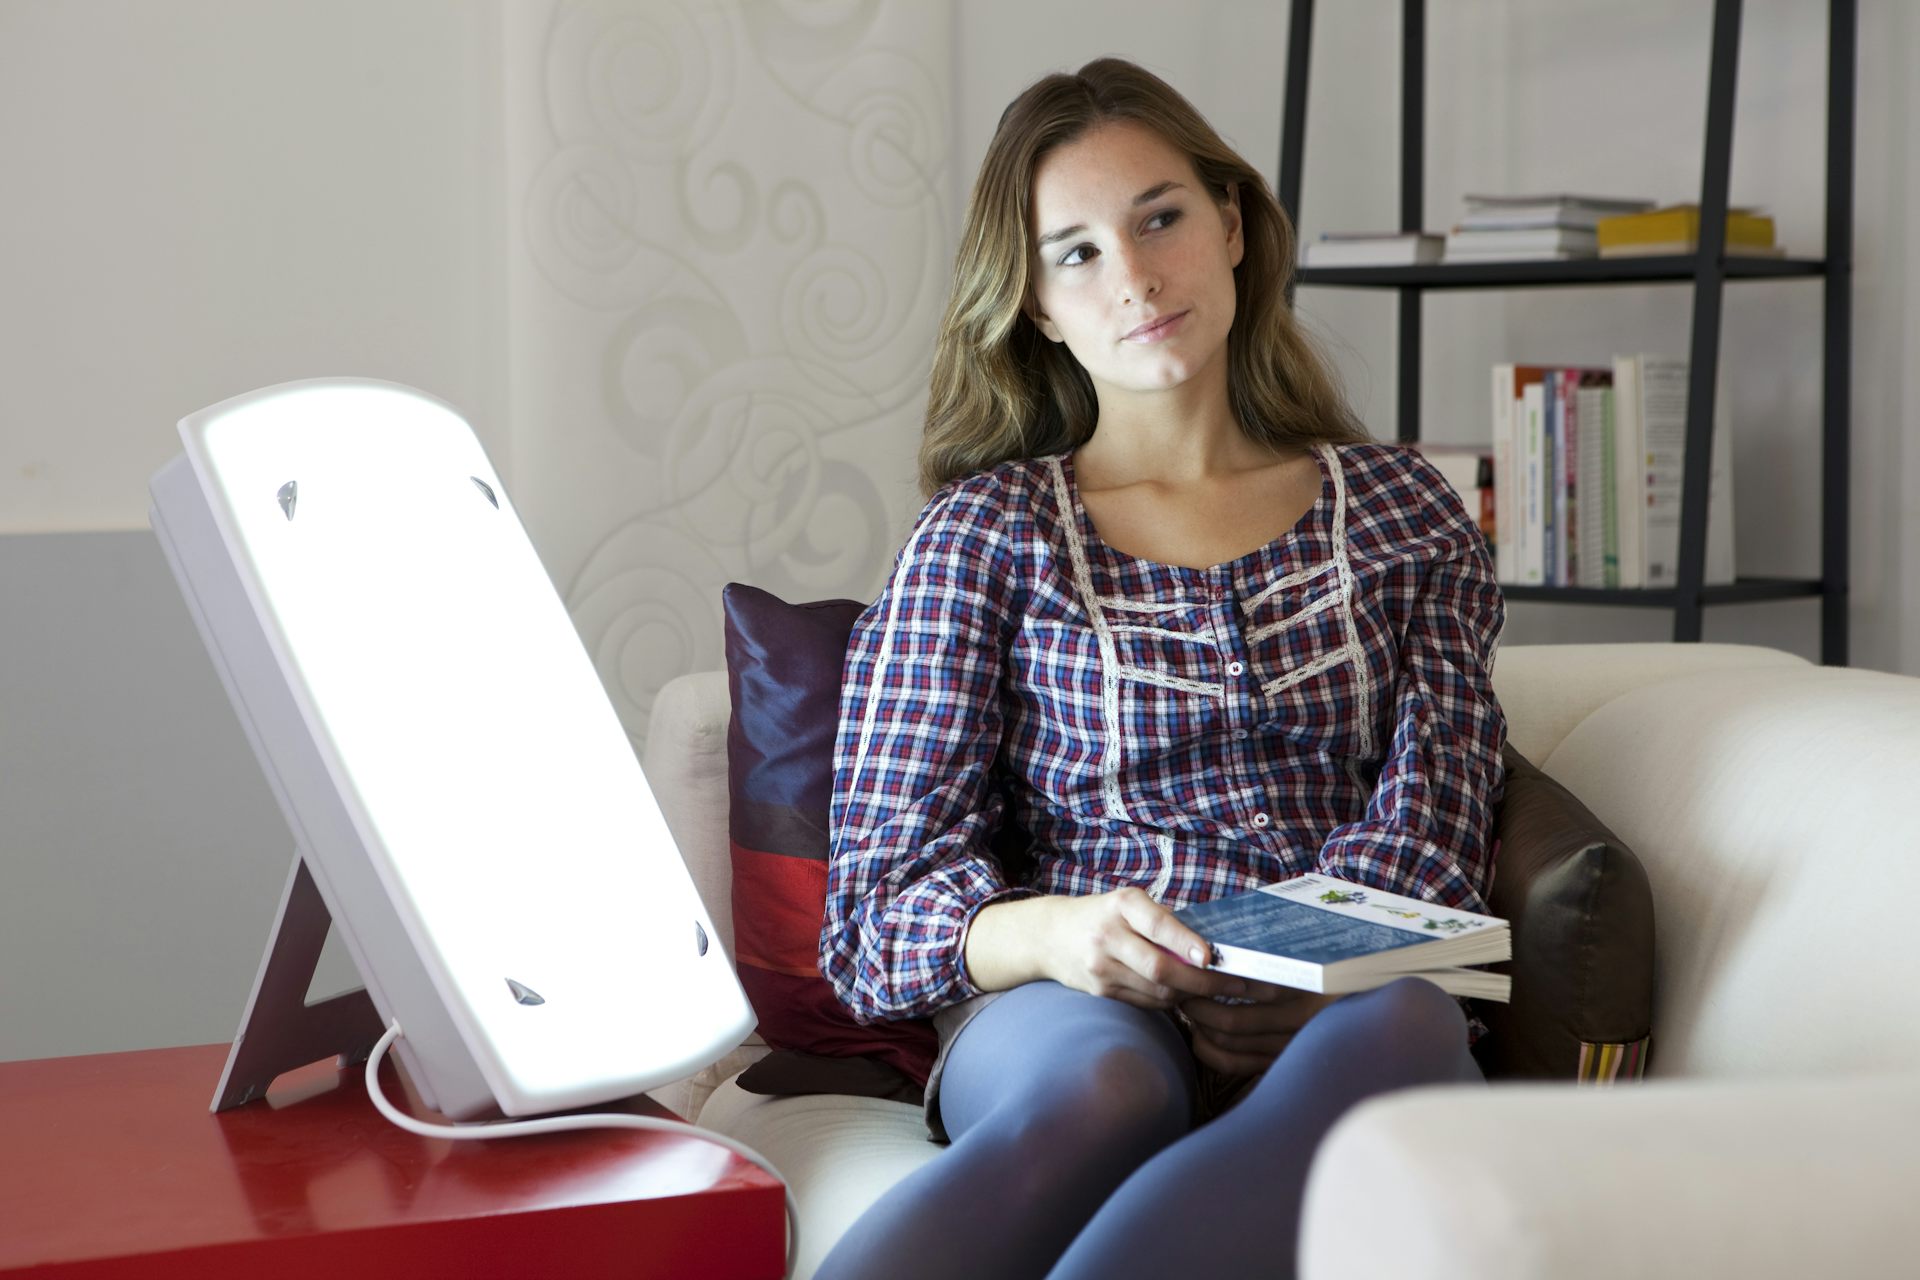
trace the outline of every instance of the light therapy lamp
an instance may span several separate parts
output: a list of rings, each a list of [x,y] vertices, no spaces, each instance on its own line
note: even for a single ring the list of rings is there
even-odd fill
[[[403,385],[356,379],[318,379],[265,388],[215,405],[179,423],[185,450],[150,481],[152,525],[292,833],[296,852],[277,920],[213,1105],[216,1111],[260,1095],[279,1073],[333,1054],[357,1061],[397,1022],[400,1059],[424,1102],[452,1119],[532,1115],[630,1096],[691,1073],[737,1046],[754,1027],[752,1013],[593,666],[500,481],[466,422],[446,404]],[[309,1006],[305,996],[331,920],[366,988]]]

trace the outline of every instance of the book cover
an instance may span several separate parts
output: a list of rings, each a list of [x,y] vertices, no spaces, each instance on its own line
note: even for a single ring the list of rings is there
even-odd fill
[[[1507,922],[1490,916],[1431,903],[1312,873],[1185,908],[1175,914],[1214,946],[1218,968],[1245,976],[1323,992],[1362,990],[1408,974],[1431,975],[1465,965],[1497,962],[1511,957],[1511,938]],[[1504,999],[1505,974],[1470,974],[1495,992],[1489,998]]]
[[[1630,249],[1638,254],[1656,252],[1654,247],[1675,244],[1699,244],[1700,210],[1697,204],[1683,204],[1648,211],[1602,218],[1595,227],[1597,243],[1603,255],[1610,249]],[[1746,208],[1735,208],[1728,211],[1725,241],[1730,250],[1736,245],[1763,248],[1773,246],[1775,239],[1774,219]]]

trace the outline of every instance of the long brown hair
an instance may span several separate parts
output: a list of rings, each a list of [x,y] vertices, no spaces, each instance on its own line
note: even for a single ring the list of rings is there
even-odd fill
[[[1143,68],[1123,60],[1103,57],[1070,74],[1050,74],[1021,93],[1004,111],[974,186],[956,260],[949,303],[938,335],[919,465],[921,487],[928,497],[948,482],[1009,460],[1076,449],[1092,435],[1099,412],[1092,380],[1065,346],[1046,340],[1024,309],[1031,292],[1030,200],[1033,177],[1041,157],[1103,123],[1126,120],[1148,126],[1191,159],[1196,174],[1217,203],[1238,189],[1245,253],[1235,271],[1236,313],[1229,336],[1229,394],[1232,411],[1247,437],[1271,447],[1371,439],[1342,396],[1324,358],[1296,320],[1285,298],[1296,252],[1295,232],[1260,173],[1239,156],[1177,91]]]

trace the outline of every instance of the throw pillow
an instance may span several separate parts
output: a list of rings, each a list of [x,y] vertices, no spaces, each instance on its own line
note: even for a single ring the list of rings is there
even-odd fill
[[[1489,1031],[1475,1046],[1475,1054],[1489,1078],[1561,1078],[1601,1084],[1644,1074],[1650,1034],[1653,985],[1653,907],[1648,878],[1635,856],[1575,796],[1508,746],[1505,753],[1506,786],[1496,824],[1497,852],[1488,909],[1511,922],[1513,993],[1511,1004],[1476,1003]]]
[[[863,605],[846,599],[792,605],[765,591],[735,582],[724,589],[725,647],[732,703],[728,740],[733,919],[736,969],[758,1019],[760,1035],[775,1051],[740,1078],[743,1089],[772,1094],[840,1093],[917,1101],[938,1048],[931,1022],[918,1020],[862,1025],[856,1022],[817,968],[826,887],[832,764],[846,647]]]

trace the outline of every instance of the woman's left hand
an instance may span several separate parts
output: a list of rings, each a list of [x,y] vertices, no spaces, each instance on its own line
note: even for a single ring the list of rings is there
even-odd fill
[[[1263,1073],[1311,1017],[1338,998],[1260,982],[1249,982],[1251,1003],[1225,1003],[1206,997],[1188,998],[1178,1005],[1192,1029],[1194,1056],[1209,1067],[1226,1074],[1248,1076]]]

